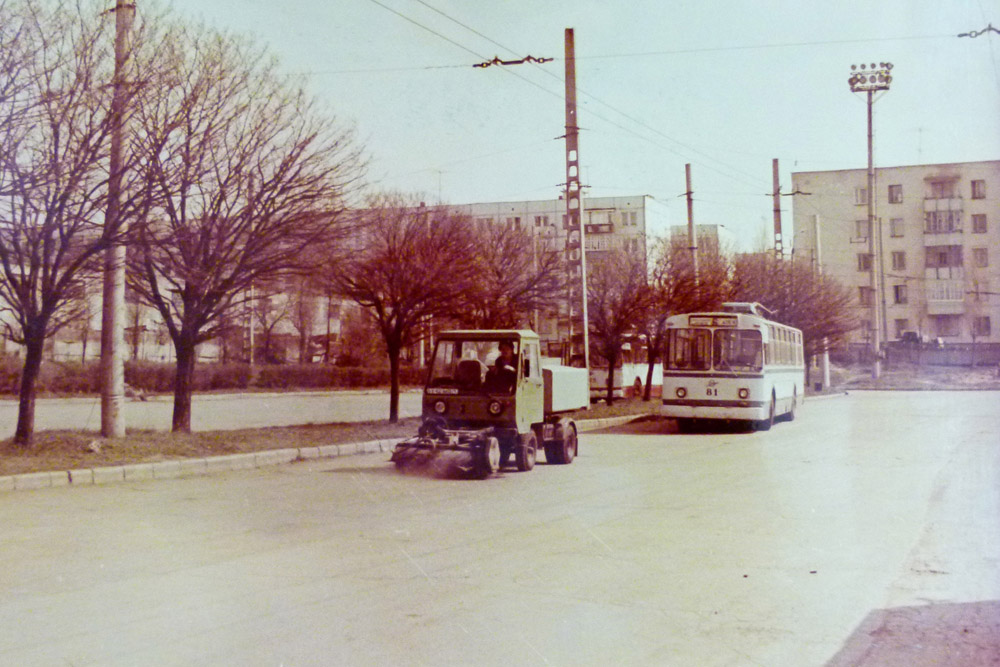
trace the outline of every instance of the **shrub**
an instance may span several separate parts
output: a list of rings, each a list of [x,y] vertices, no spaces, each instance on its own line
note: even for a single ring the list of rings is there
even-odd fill
[[[250,366],[244,363],[201,363],[196,366],[193,387],[196,392],[216,390],[243,390],[253,387],[275,390],[310,389],[341,389],[385,387],[389,386],[389,370],[381,367],[347,366],[320,364],[286,364]],[[100,364],[96,362],[57,362],[45,361],[42,366],[38,382],[38,392],[43,393],[66,394],[98,394],[100,390]],[[144,361],[126,361],[125,366],[125,383],[149,393],[170,394],[173,390],[175,364]],[[1,356],[0,361],[0,394],[17,395],[23,360],[14,356]],[[400,370],[400,383],[404,386],[423,385],[426,369],[403,366]]]

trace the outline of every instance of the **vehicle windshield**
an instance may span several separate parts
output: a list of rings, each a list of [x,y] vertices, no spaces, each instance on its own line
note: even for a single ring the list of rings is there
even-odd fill
[[[762,337],[760,331],[754,330],[716,330],[714,334],[713,353],[713,365],[715,370],[726,371],[760,371],[762,367]]]
[[[708,329],[671,329],[667,338],[666,370],[686,370],[707,371],[713,369],[717,371],[760,371],[762,367],[762,337],[760,331],[752,330],[720,329],[713,332]]]
[[[438,342],[432,364],[428,387],[467,391],[495,393],[512,393],[516,383],[519,348],[517,340],[444,340]]]
[[[664,367],[668,370],[689,370],[708,371],[711,366],[711,331],[707,329],[671,329],[668,333],[666,363]]]

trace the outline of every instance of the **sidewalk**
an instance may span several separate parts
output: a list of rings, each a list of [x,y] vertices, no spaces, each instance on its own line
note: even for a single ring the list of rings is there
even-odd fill
[[[249,453],[197,458],[189,458],[113,466],[29,473],[0,477],[0,492],[37,489],[51,487],[101,485],[124,482],[134,482],[158,479],[170,479],[287,464],[296,461],[331,458],[349,455],[390,452],[397,442],[397,438],[316,447],[275,449]],[[599,419],[580,420],[576,422],[578,432],[586,432],[619,425],[641,418],[646,415],[629,415]]]

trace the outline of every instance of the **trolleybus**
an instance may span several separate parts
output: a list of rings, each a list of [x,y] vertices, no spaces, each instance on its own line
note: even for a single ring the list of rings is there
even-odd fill
[[[662,414],[677,419],[680,430],[689,430],[697,420],[738,420],[747,422],[754,428],[767,431],[780,416],[792,421],[803,396],[805,373],[802,335],[801,330],[769,320],[767,310],[757,303],[724,303],[720,311],[676,315],[668,318],[663,369]]]

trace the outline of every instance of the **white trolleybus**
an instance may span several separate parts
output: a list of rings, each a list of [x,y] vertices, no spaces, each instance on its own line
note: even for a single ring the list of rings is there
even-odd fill
[[[681,431],[691,430],[698,420],[736,420],[748,422],[754,429],[767,430],[782,415],[791,421],[803,396],[805,373],[801,330],[769,320],[764,307],[756,303],[725,303],[719,312],[694,313],[672,316],[667,321],[667,333],[664,353],[662,398],[664,415],[676,418]]]

